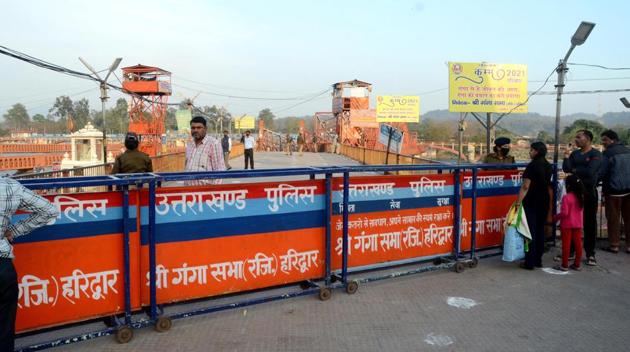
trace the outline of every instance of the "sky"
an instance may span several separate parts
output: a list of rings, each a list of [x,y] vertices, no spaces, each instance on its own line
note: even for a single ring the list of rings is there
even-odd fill
[[[98,70],[106,69],[116,57],[123,57],[121,67],[141,64],[160,67],[172,72],[173,94],[168,102],[176,102],[198,95],[194,105],[222,105],[234,114],[255,114],[268,107],[280,117],[312,115],[315,111],[331,111],[331,96],[323,92],[336,82],[359,79],[373,84],[372,99],[379,95],[420,95],[421,112],[448,108],[448,61],[527,64],[530,92],[538,89],[568,50],[571,37],[581,21],[595,22],[596,26],[586,43],[573,51],[569,62],[601,65],[609,67],[630,67],[630,47],[627,43],[629,2],[613,0],[599,1],[467,1],[463,0],[387,1],[164,1],[32,1],[6,2],[3,6],[1,45],[71,69],[88,72],[79,60],[79,55]],[[57,95],[69,95],[74,100],[89,98],[91,109],[101,109],[97,83],[59,74],[0,54],[0,116],[16,102],[25,104],[30,114],[47,113]],[[566,90],[630,89],[630,70],[610,70],[581,66],[570,66]],[[624,111],[619,99],[630,92],[563,96],[562,114],[581,112],[600,114],[610,111]],[[528,111],[555,115],[555,95],[532,96]],[[553,91],[556,78],[554,73],[542,91]],[[114,99],[121,97],[121,92],[109,91]],[[228,98],[222,94],[256,99]],[[109,81],[119,85],[115,77]]]

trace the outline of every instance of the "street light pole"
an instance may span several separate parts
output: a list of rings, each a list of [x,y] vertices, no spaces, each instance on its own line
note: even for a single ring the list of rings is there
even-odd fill
[[[561,59],[556,69],[558,75],[558,79],[556,87],[557,91],[556,106],[555,129],[553,164],[553,214],[557,213],[558,183],[558,170],[559,148],[560,129],[561,109],[561,102],[565,81],[566,73],[568,70],[567,63],[570,56],[575,47],[583,44],[590,34],[595,25],[594,23],[586,22],[582,21],[571,39],[571,46],[563,59]],[[555,223],[554,225],[553,237],[555,242]]]
[[[116,58],[110,67],[108,73],[103,80],[98,74],[92,67],[92,66],[80,57],[78,58],[90,72],[95,75],[99,82],[101,96],[100,97],[102,104],[103,134],[103,140],[102,145],[103,154],[102,158],[105,165],[107,162],[107,143],[106,130],[105,109],[105,105],[108,98],[107,93],[108,86],[107,85],[107,80],[113,71],[115,71],[118,66],[122,60],[122,58]]]

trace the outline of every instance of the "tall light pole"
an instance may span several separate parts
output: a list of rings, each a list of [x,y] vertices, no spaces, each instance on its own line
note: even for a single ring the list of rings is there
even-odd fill
[[[107,143],[106,132],[105,109],[105,105],[108,98],[107,93],[108,86],[107,85],[107,80],[112,72],[116,70],[123,58],[116,58],[110,67],[104,79],[102,79],[94,69],[83,59],[80,56],[79,59],[93,75],[95,75],[99,82],[101,95],[102,108],[103,130],[103,163],[106,164],[107,162]]]
[[[554,189],[553,206],[553,213],[555,214],[557,209],[558,183],[558,163],[559,149],[560,127],[561,104],[561,100],[565,83],[565,77],[567,70],[568,72],[567,63],[568,59],[575,47],[583,44],[589,36],[595,25],[594,23],[582,21],[571,39],[571,44],[570,48],[563,59],[561,59],[556,69],[558,74],[556,106],[555,133],[553,164],[553,185]],[[554,232],[554,242],[555,240],[555,230]]]

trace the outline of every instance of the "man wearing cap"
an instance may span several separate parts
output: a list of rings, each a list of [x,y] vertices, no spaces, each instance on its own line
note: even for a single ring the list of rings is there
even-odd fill
[[[500,137],[495,140],[494,153],[490,153],[486,155],[483,161],[484,164],[512,164],[516,162],[513,156],[509,155],[511,139],[504,137]]]
[[[116,157],[111,174],[130,173],[140,173],[153,172],[152,162],[148,155],[138,150],[139,142],[138,134],[131,132],[126,134],[124,142],[126,150],[124,153]]]

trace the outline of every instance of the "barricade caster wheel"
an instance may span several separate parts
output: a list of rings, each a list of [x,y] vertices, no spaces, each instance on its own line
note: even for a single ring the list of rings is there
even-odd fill
[[[465,267],[464,262],[459,261],[455,263],[454,268],[455,272],[460,273],[464,271],[465,269]]]
[[[117,326],[116,317],[114,316],[107,316],[106,318],[105,316],[102,320],[106,327],[113,327]]]
[[[127,343],[131,341],[133,337],[133,331],[130,327],[126,326],[120,326],[116,331],[116,339],[118,343],[123,344]]]
[[[359,286],[357,281],[349,281],[346,287],[346,293],[349,294],[353,294],[357,292]]]
[[[470,268],[476,268],[478,265],[479,259],[475,257],[476,258],[474,258],[470,261],[468,265],[469,265]]]
[[[172,326],[172,321],[170,317],[164,316],[160,316],[157,320],[155,324],[155,330],[158,332],[165,332],[169,330]]]
[[[433,259],[433,264],[435,265],[439,265],[443,263],[442,258],[438,258],[440,257]]]
[[[322,301],[330,300],[332,293],[330,289],[325,287],[321,287],[319,293],[319,299]]]

